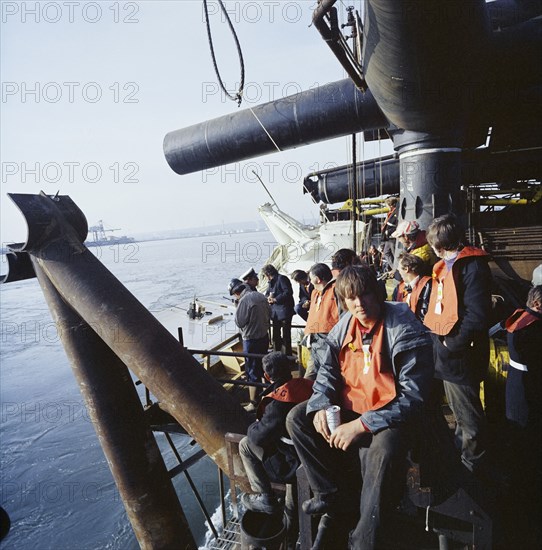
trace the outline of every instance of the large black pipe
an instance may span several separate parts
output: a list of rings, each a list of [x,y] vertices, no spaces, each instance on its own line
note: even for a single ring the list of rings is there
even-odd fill
[[[512,186],[518,181],[531,179],[538,180],[542,179],[542,147],[538,147],[525,150],[509,151],[493,151],[489,149],[478,149],[461,152],[461,173],[454,173],[454,177],[461,177],[460,184],[455,187],[488,183],[496,183],[504,188]],[[372,197],[384,194],[397,194],[400,190],[400,163],[397,155],[392,155],[379,159],[371,159],[357,164],[358,198]],[[330,204],[343,202],[350,198],[353,178],[351,164],[311,173],[306,176],[303,182],[304,192],[310,193],[315,201]],[[429,171],[436,177],[435,166],[429,167],[423,165],[425,159],[416,155],[403,157],[403,174],[406,179],[413,179],[415,175],[426,174],[422,181],[429,182]]]
[[[373,197],[383,194],[392,194],[398,192],[399,159],[395,154],[378,159],[371,159],[357,164],[357,179],[358,185],[357,198]],[[354,181],[352,165],[345,165],[312,173],[306,176],[303,183],[304,192],[310,194],[316,202],[320,201],[329,204],[343,202],[351,198],[353,181]]]
[[[171,168],[179,174],[186,174],[240,161],[281,150],[285,150],[366,130],[387,128],[388,124],[370,92],[361,93],[349,78],[280,99],[168,133],[164,140],[164,153]]]
[[[461,176],[461,148],[448,148],[425,149],[412,150],[400,154],[400,197],[399,220],[417,220],[421,227],[425,228],[431,223],[433,219],[449,212],[463,213],[464,209],[461,200],[460,188]]]
[[[364,24],[364,39],[362,57],[363,70],[369,89],[388,120],[400,129],[432,135],[446,135],[446,147],[461,146],[470,121],[473,94],[483,92],[484,74],[489,49],[490,25],[484,0],[448,0],[444,2],[423,2],[419,0],[367,0]]]

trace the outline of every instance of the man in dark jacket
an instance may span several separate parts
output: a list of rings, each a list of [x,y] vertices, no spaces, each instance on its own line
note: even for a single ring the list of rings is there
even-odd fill
[[[381,240],[383,244],[382,256],[383,268],[384,271],[393,271],[394,267],[394,260],[396,241],[392,235],[397,228],[398,220],[398,210],[397,210],[399,199],[394,196],[386,198],[385,203],[389,210],[382,227]]]
[[[284,275],[279,274],[276,268],[272,264],[267,264],[261,270],[267,278],[269,283],[265,294],[271,307],[271,318],[273,322],[272,338],[274,351],[283,351],[288,355],[292,355],[291,338],[291,323],[294,312],[294,303],[292,286],[290,280]]]
[[[272,514],[279,510],[279,503],[272,493],[271,482],[286,482],[291,481],[299,464],[295,451],[286,431],[285,420],[288,413],[295,405],[308,399],[312,391],[312,381],[302,378],[292,379],[291,370],[294,363],[282,352],[272,352],[263,358],[263,366],[266,378],[273,384],[264,392],[258,411],[258,420],[249,426],[247,436],[240,441],[239,450],[251,487],[255,493],[242,495],[242,502],[246,508],[255,511]],[[287,503],[287,508],[291,507],[294,503]]]
[[[307,321],[309,311],[311,294],[314,288],[309,279],[309,275],[304,270],[295,270],[291,276],[292,280],[296,282],[299,286],[299,300],[294,309],[296,314],[298,314],[303,320]]]
[[[435,370],[435,378],[442,380],[445,393],[456,420],[456,441],[461,450],[461,461],[472,472],[480,471],[486,452],[486,420],[480,397],[480,384],[487,374],[489,363],[488,321],[491,313],[491,277],[487,253],[478,248],[464,245],[464,232],[454,215],[448,214],[435,219],[427,229],[427,240],[440,260],[433,266],[432,288],[428,310],[423,322],[433,333]]]

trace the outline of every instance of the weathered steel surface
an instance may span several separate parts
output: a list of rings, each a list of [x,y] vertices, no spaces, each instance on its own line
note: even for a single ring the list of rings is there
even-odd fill
[[[26,252],[17,253],[9,251],[6,255],[8,262],[8,272],[0,278],[0,284],[24,280],[33,278],[36,276],[30,258]]]
[[[485,71],[490,51],[490,24],[484,0],[452,0],[430,3],[413,0],[368,0],[365,14],[362,65],[368,86],[389,122],[403,130],[424,133],[432,138],[444,136],[450,147],[457,137],[462,143],[454,142],[456,146],[462,145],[464,135],[470,130],[470,126],[484,124],[474,116],[484,97]],[[485,132],[478,137],[485,140]]]
[[[197,548],[157,444],[146,421],[140,400],[127,368],[98,335],[64,300],[40,267],[38,260],[34,260],[36,274],[54,319],[90,416],[111,470],[136,537],[142,549],[154,550],[176,548]]]
[[[10,196],[26,217],[29,230],[29,238],[24,250],[28,251],[63,299],[101,338],[118,357],[150,390],[162,402],[164,406],[220,467],[227,470],[224,434],[229,431],[244,433],[249,423],[249,414],[198,363],[156,319],[94,256],[81,242],[81,237],[56,206],[56,202],[44,195],[38,196],[14,194]],[[34,230],[33,221],[45,219],[46,215],[50,215],[51,239],[47,239]]]

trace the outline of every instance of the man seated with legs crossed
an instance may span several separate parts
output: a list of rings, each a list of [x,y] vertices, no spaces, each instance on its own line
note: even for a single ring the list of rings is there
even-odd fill
[[[349,548],[360,550],[375,549],[386,526],[386,512],[396,506],[404,488],[406,454],[414,439],[415,430],[419,428],[424,402],[428,399],[433,373],[432,346],[428,331],[405,304],[385,302],[373,271],[368,266],[352,266],[344,269],[337,278],[336,291],[346,312],[329,334],[311,397],[308,402],[296,406],[287,416],[287,427],[306,472],[314,497],[302,503],[306,514],[325,514],[326,524],[332,524],[337,515],[341,515],[337,522],[343,521],[345,512],[353,513],[356,507],[351,505],[345,510],[346,498],[356,486],[360,501],[358,523],[350,534]],[[326,417],[326,409],[334,404],[341,407],[341,424],[331,434]]]

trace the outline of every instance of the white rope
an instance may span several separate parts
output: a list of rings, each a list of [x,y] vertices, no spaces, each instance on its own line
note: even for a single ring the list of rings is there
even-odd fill
[[[267,135],[279,153],[281,150],[261,121],[251,107],[249,107],[250,112],[251,112],[260,125]]]

